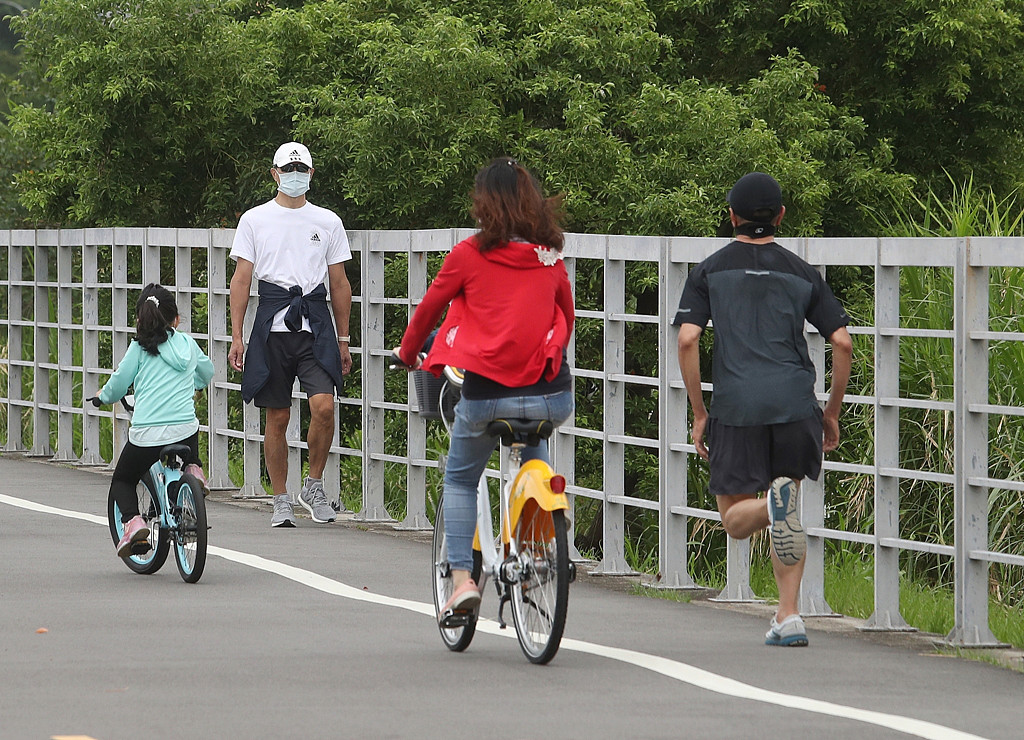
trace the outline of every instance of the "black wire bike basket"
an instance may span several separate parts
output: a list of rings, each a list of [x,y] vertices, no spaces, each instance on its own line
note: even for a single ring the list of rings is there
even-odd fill
[[[439,377],[423,370],[416,370],[412,372],[419,414],[424,418],[437,420],[446,419],[453,423],[455,406],[461,397],[461,371],[448,370]],[[453,372],[457,374],[453,378]]]

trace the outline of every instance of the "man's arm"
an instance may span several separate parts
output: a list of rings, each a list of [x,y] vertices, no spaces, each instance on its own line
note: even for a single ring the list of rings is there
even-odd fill
[[[339,338],[339,350],[341,357],[343,374],[348,374],[352,367],[352,360],[348,340],[341,341],[340,337],[349,337],[349,328],[352,294],[351,286],[346,273],[344,263],[340,262],[328,266],[328,277],[331,302],[337,334]]]
[[[249,300],[253,270],[253,263],[243,258],[237,258],[236,267],[230,282],[230,295],[229,300],[231,317],[232,341],[228,356],[229,366],[238,371],[243,370],[245,347],[242,334],[245,316]]]
[[[837,448],[840,436],[838,419],[850,374],[852,358],[852,340],[846,328],[841,326],[828,338],[832,351],[832,375],[829,399],[824,410],[824,428],[823,451],[829,452]]]
[[[693,413],[694,418],[691,434],[696,450],[701,457],[708,459],[708,452],[704,442],[704,436],[708,413],[703,399],[699,359],[699,339],[704,329],[696,324],[684,323],[679,326],[678,345],[678,361]]]

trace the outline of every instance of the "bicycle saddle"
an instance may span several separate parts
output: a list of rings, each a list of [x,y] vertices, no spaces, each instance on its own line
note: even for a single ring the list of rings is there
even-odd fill
[[[168,468],[177,469],[181,466],[180,461],[186,460],[191,454],[191,450],[188,445],[180,444],[165,445],[161,450],[160,457],[162,463]]]
[[[554,424],[549,420],[511,419],[496,419],[488,424],[486,431],[489,436],[500,437],[503,444],[508,446],[516,442],[524,443],[530,446],[536,446],[540,440],[549,438],[554,429]]]

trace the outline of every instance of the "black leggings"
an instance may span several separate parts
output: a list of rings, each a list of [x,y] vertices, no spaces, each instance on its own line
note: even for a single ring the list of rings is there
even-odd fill
[[[159,453],[166,445],[147,447],[138,446],[129,441],[123,449],[114,470],[110,490],[121,511],[121,520],[125,523],[139,514],[137,486],[142,477],[159,458]],[[187,438],[170,444],[184,444],[190,448],[191,453],[185,464],[196,464],[202,466],[198,453],[198,431]]]

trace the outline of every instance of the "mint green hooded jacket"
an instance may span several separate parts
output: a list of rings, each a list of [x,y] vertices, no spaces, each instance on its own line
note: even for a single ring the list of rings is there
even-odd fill
[[[131,423],[136,428],[193,423],[198,424],[194,402],[195,391],[207,387],[215,373],[213,363],[190,335],[173,330],[168,332],[168,339],[158,346],[159,355],[151,355],[136,341],[132,341],[124,357],[113,374],[98,395],[103,404],[113,404],[123,397],[134,384],[135,408]]]

